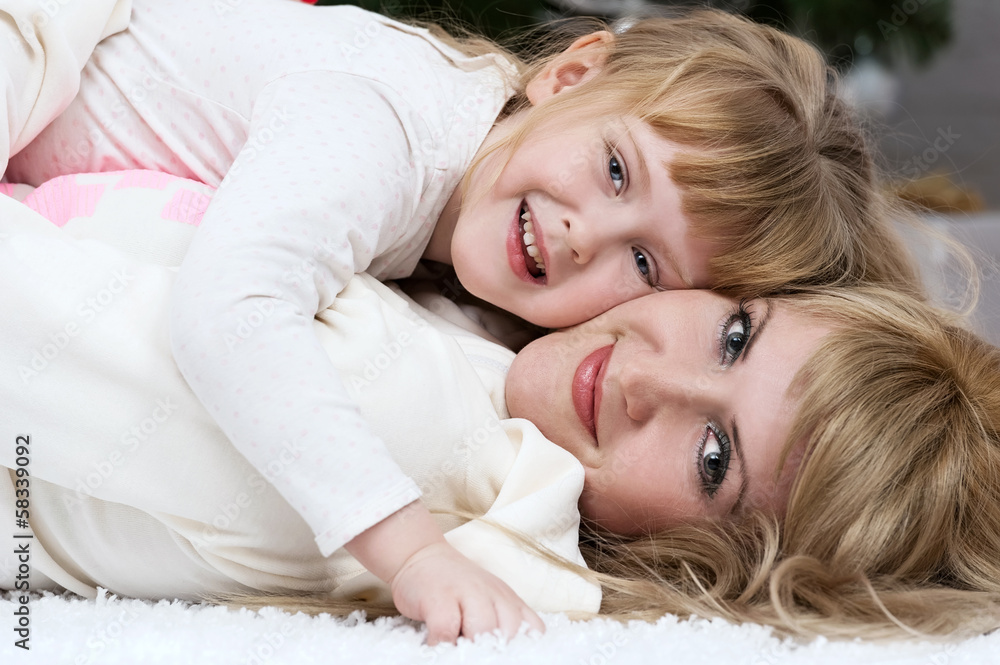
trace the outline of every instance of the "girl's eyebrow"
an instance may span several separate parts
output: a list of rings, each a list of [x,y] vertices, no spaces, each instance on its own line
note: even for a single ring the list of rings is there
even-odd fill
[[[640,188],[646,192],[650,190],[651,184],[648,164],[644,154],[632,132],[632,123],[625,122],[624,134],[636,156],[637,178]],[[658,248],[665,259],[679,279],[688,289],[695,288],[693,278],[683,271],[669,244]],[[664,163],[662,167],[669,172],[668,164]]]
[[[646,159],[628,124],[626,124],[625,133],[632,148],[636,155],[638,181],[642,189],[648,190],[650,186],[650,177]]]

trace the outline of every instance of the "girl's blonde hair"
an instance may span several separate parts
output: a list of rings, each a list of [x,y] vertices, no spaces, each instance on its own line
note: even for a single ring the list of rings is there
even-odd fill
[[[881,191],[871,150],[861,125],[838,91],[838,77],[817,49],[801,39],[760,24],[716,10],[694,10],[674,17],[637,20],[616,31],[602,70],[593,78],[529,110],[522,126],[493,150],[513,151],[542,121],[570,111],[592,116],[627,115],[646,122],[661,137],[683,148],[667,169],[682,190],[683,209],[691,221],[695,235],[720,243],[711,264],[712,288],[736,295],[763,295],[802,285],[868,283],[889,286],[917,295],[922,293],[915,266],[892,224],[913,215]],[[522,77],[508,110],[512,112],[530,107],[522,90],[567,45],[576,32],[564,39],[550,38],[539,54],[521,63]],[[590,22],[587,28],[607,27]],[[473,165],[475,169],[492,150]]]
[[[788,634],[837,636],[970,635],[1000,627],[1000,411],[1000,351],[960,326],[948,315],[904,295],[881,289],[834,289],[784,298],[784,304],[835,326],[792,384],[801,402],[786,448],[796,441],[806,440],[806,459],[798,473],[784,518],[751,513],[738,522],[684,527],[630,542],[591,531],[583,551],[606,590],[602,612],[620,617],[655,618],[667,612],[769,624]]]

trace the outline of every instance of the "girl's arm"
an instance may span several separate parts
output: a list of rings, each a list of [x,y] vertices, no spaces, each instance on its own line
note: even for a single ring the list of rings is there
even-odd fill
[[[390,183],[380,176],[389,165],[410,160],[406,133],[387,103],[375,95],[369,85],[350,77],[308,72],[282,78],[265,89],[255,103],[247,140],[208,206],[179,271],[172,299],[171,340],[176,362],[189,385],[237,449],[269,481],[309,525],[323,554],[328,556],[365,529],[420,497],[418,486],[402,472],[365,420],[343,385],[352,378],[340,376],[315,334],[315,313],[329,306],[355,273],[364,271],[395,235],[389,228],[408,225],[407,212],[421,189],[414,182]]]
[[[0,0],[0,176],[6,171],[8,159],[27,144],[69,104],[79,88],[81,70],[99,41],[127,26],[131,10],[131,0],[62,0],[58,3],[41,3],[24,0]]]
[[[428,223],[412,216],[429,174],[420,166],[399,168],[421,158],[411,153],[412,146],[432,144],[431,137],[422,136],[419,116],[388,102],[368,81],[319,73],[305,73],[286,77],[268,87],[255,106],[248,141],[206,211],[179,273],[174,292],[171,334],[176,361],[190,386],[235,446],[308,523],[324,556],[346,545],[362,564],[391,585],[399,611],[428,623],[431,642],[498,628],[512,634],[525,616],[537,628],[540,621],[507,586],[457,553],[418,502],[419,489],[400,469],[362,417],[343,385],[352,378],[339,376],[314,333],[314,315],[331,303],[354,273],[365,270],[374,258],[404,246],[413,227]]]
[[[416,501],[365,531],[346,545],[346,549],[371,572],[390,585],[394,603],[399,611],[406,616],[426,623],[428,631],[427,643],[432,645],[442,642],[454,642],[459,635],[470,636],[499,629],[505,637],[513,637],[524,622],[531,629],[544,631],[544,622],[505,583],[468,559],[447,542],[422,502]]]

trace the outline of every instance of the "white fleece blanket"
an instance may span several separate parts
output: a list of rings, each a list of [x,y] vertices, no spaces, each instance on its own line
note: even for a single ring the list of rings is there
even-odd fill
[[[633,622],[627,626],[605,619],[574,622],[559,614],[544,614],[547,633],[522,635],[506,643],[489,634],[470,641],[461,637],[456,645],[425,646],[423,626],[398,618],[363,621],[360,612],[343,619],[327,616],[311,617],[268,609],[257,612],[166,601],[157,603],[104,596],[92,601],[70,596],[31,596],[29,652],[14,646],[14,612],[21,606],[8,594],[0,598],[0,634],[5,636],[0,644],[0,662],[79,665],[100,664],[176,664],[210,663],[214,665],[292,665],[352,663],[519,664],[609,665],[631,663],[731,665],[756,665],[880,663],[895,665],[983,665],[1000,662],[1000,633],[951,643],[909,640],[886,643],[816,640],[805,643],[778,640],[764,627],[750,624],[739,626],[720,621],[681,620],[669,615],[655,623]]]

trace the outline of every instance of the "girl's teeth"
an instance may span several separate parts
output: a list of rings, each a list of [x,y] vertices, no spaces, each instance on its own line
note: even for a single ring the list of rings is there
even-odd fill
[[[525,207],[520,216],[522,223],[523,233],[522,238],[527,254],[535,259],[536,267],[540,270],[542,274],[545,274],[545,268],[539,248],[534,244],[536,240],[530,211]]]

